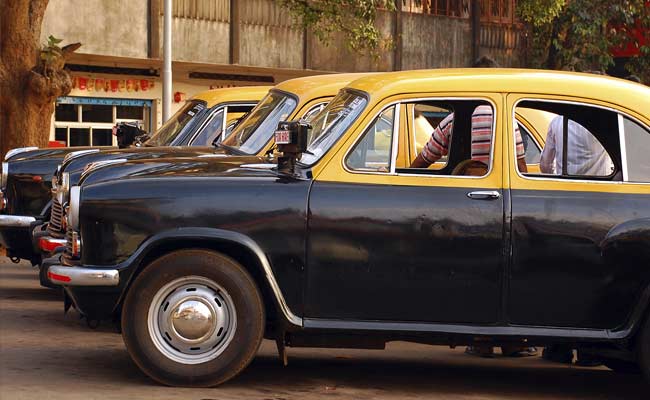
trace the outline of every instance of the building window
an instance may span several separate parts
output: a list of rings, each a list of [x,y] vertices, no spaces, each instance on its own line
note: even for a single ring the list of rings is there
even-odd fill
[[[402,11],[413,13],[453,17],[466,18],[470,17],[471,0],[402,0]],[[480,0],[480,9],[481,20],[485,22],[496,23],[512,24],[517,22],[514,15],[515,4],[516,0]]]
[[[122,122],[138,122],[144,130],[151,131],[151,100],[114,99],[77,97],[64,97],[57,100],[54,117],[54,131],[51,139],[65,146],[107,146],[116,145],[116,139],[112,134],[112,129],[115,124]]]

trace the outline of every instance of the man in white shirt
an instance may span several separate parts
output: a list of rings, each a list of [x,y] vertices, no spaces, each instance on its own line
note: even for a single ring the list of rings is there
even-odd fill
[[[576,122],[569,119],[568,124],[567,170],[569,175],[586,176],[609,176],[613,171],[613,163],[607,152],[589,130]],[[542,173],[560,175],[567,174],[562,168],[563,164],[563,134],[564,116],[558,115],[550,123],[544,148],[541,155],[540,168]]]

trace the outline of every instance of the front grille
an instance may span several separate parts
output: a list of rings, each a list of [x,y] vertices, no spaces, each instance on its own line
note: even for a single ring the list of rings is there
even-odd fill
[[[63,207],[55,197],[52,202],[50,221],[48,225],[48,232],[51,236],[60,238],[64,236],[63,225],[64,212]]]
[[[66,242],[65,251],[66,255],[70,258],[73,258],[72,247],[73,234],[73,230],[69,228],[68,228],[66,232]]]

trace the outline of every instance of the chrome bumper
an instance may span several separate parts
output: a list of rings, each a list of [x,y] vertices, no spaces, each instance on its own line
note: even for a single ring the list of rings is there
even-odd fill
[[[54,284],[66,286],[117,286],[119,283],[119,272],[115,269],[98,269],[79,267],[73,267],[58,265],[53,265],[49,267],[47,274],[49,280]]]
[[[24,227],[29,228],[32,223],[37,220],[33,217],[26,216],[4,215],[0,215],[0,227],[17,227],[19,228]]]

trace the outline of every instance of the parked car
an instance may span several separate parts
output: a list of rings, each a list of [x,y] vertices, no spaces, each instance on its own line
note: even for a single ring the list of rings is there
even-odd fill
[[[273,151],[272,135],[274,126],[282,119],[300,119],[309,120],[326,105],[329,100],[343,87],[349,82],[367,74],[339,74],[297,78],[280,83],[270,91],[240,124],[219,143],[215,146],[199,147],[172,147],[144,148],[84,153],[64,162],[55,176],[51,198],[52,210],[51,217],[48,223],[36,226],[32,231],[32,246],[43,259],[65,244],[66,231],[64,211],[67,206],[69,187],[77,184],[83,173],[106,164],[120,163],[127,160],[151,158],[157,160],[178,157],[220,157],[236,155],[263,155]],[[202,137],[206,131],[211,132],[212,121],[218,120],[221,111],[217,110],[198,129],[194,137]],[[40,269],[41,285],[50,286],[45,274],[46,270]],[[112,174],[118,174],[119,169],[112,169]],[[110,175],[115,178],[120,175]]]
[[[87,154],[95,154],[96,158],[137,155],[155,146],[209,146],[203,151],[209,151],[215,134],[220,133],[252,109],[257,102],[268,93],[269,86],[248,87],[217,89],[204,92],[191,99],[158,130],[155,135],[137,147],[122,149],[106,147],[30,148],[14,149],[8,152],[2,165],[2,178],[0,185],[0,244],[5,247],[7,256],[16,262],[22,259],[30,260],[34,266],[40,262],[39,253],[33,250],[31,238],[31,231],[49,217],[51,210],[51,194],[53,174],[61,163],[70,163],[75,159]],[[101,153],[102,149],[111,151]]]
[[[90,170],[70,191],[66,251],[47,271],[50,281],[64,286],[67,298],[89,319],[119,318],[126,347],[137,366],[154,380],[168,385],[215,386],[239,374],[253,358],[263,337],[274,339],[283,358],[286,346],[383,348],[388,341],[401,340],[448,345],[528,343],[541,346],[563,343],[592,353],[614,369],[640,368],[650,380],[650,111],[650,88],[621,80],[586,74],[525,70],[438,70],[383,73],[351,82],[312,122],[308,133],[305,125],[280,123],[275,137],[282,156],[263,162],[245,157],[131,161]],[[561,120],[560,142],[545,147],[564,146],[553,158],[557,170],[531,169],[520,163],[515,116],[528,111],[552,114],[551,126]],[[422,115],[434,128],[442,119],[454,125],[439,147],[445,156],[426,169],[410,167],[419,154],[417,132]],[[599,154],[600,172],[576,172],[572,158],[578,130]],[[118,179],[102,179],[114,168],[123,171]],[[478,144],[483,159],[479,162],[473,152]]]

